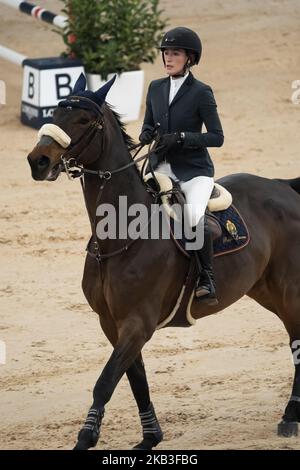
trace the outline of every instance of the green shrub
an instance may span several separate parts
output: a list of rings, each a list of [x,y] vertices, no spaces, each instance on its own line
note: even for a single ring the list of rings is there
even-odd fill
[[[61,0],[64,4],[63,11],[69,19],[69,23],[65,30],[57,31],[62,35],[64,42],[67,46],[67,50],[63,55],[81,59],[87,72],[99,74],[106,80],[108,74],[114,72],[121,73],[125,71],[138,70],[142,62],[153,62],[157,54],[156,47],[159,43],[163,32],[166,26],[166,20],[162,19],[162,10],[159,10],[159,0],[142,1],[138,0]]]

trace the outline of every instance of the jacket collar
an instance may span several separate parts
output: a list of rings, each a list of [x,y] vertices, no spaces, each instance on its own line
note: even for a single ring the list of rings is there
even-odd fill
[[[193,75],[190,71],[188,76],[176,94],[170,105],[170,107],[174,105],[188,90],[190,86],[194,83],[194,77]],[[165,77],[167,78],[163,80],[163,97],[164,103],[168,109],[169,106],[169,102],[170,84],[170,77]]]

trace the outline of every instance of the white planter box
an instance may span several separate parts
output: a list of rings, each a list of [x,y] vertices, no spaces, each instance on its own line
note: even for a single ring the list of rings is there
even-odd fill
[[[125,72],[117,76],[116,80],[107,95],[106,101],[110,104],[114,106],[114,110],[120,114],[123,122],[127,122],[134,121],[139,119],[140,110],[142,102],[144,79],[144,70]],[[99,75],[86,73],[88,89],[92,91],[96,91],[110,79],[115,75],[113,74],[108,75],[107,80],[103,81]]]

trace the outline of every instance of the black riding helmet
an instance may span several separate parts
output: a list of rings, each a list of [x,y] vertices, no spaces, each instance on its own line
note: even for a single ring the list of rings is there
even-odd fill
[[[202,46],[201,41],[199,37],[195,32],[188,28],[184,27],[176,27],[165,34],[162,39],[161,44],[159,48],[162,52],[168,48],[181,49],[195,53],[195,64],[198,64],[200,60],[202,52]]]

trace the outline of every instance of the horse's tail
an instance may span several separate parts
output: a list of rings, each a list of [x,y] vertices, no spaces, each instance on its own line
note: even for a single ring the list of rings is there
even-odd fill
[[[299,194],[300,194],[300,177],[292,179],[278,179],[278,181],[282,182],[289,185],[289,186]]]

